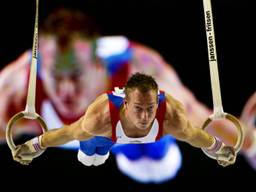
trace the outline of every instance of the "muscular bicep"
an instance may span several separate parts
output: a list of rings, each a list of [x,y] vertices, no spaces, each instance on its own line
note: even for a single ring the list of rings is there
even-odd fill
[[[200,128],[193,125],[189,120],[187,116],[187,114],[182,104],[176,100],[169,96],[167,96],[167,111],[164,124],[164,130],[166,134],[170,134],[172,135],[179,140],[184,141],[196,147],[208,147],[212,145],[213,141],[213,137],[206,132],[204,131]]]
[[[182,103],[172,97],[173,96],[167,95],[166,97],[167,101],[167,105],[165,118],[164,125],[164,133],[173,135],[175,137],[180,140],[186,140],[191,136],[192,132],[190,128],[192,127],[187,117],[187,115],[184,107]]]

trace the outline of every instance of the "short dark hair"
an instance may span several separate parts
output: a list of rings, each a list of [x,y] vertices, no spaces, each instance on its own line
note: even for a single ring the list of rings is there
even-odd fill
[[[136,89],[138,89],[140,92],[145,93],[151,90],[158,91],[158,85],[153,77],[149,75],[137,72],[130,77],[125,86],[125,90],[124,90],[126,97],[128,97],[130,92]]]
[[[99,35],[100,31],[99,27],[93,17],[87,13],[86,15],[83,11],[82,11],[78,9],[75,9],[63,7],[59,7],[49,14],[45,20],[40,28],[40,33],[45,34],[55,35],[57,39],[58,44],[61,48],[65,49],[69,44],[72,39],[72,37],[77,36],[85,38],[91,40],[97,38]]]
[[[65,74],[78,76],[77,75],[82,73],[81,65],[79,65],[74,52],[73,47],[71,47],[74,38],[85,39],[91,41],[92,45],[93,52],[92,58],[94,59],[95,40],[99,35],[99,28],[96,22],[92,16],[87,13],[85,13],[81,10],[72,8],[63,7],[61,6],[50,13],[46,18],[42,24],[42,27],[40,27],[40,34],[43,36],[51,35],[55,36],[60,53],[57,55],[55,64],[53,67],[53,71],[54,75],[61,75]]]

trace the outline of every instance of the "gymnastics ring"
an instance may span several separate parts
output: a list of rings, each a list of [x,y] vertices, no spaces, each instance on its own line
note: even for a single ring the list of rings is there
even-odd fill
[[[232,122],[235,126],[238,132],[238,135],[236,143],[234,147],[236,154],[239,152],[242,147],[244,140],[245,135],[244,134],[243,127],[242,127],[240,122],[237,118],[232,115],[227,113],[223,113],[223,118],[228,120]],[[215,153],[210,153],[204,148],[202,148],[203,152],[209,157],[213,159],[218,160],[218,155]],[[207,119],[204,123],[202,127],[202,129],[204,129],[215,119],[217,119],[213,117],[215,116],[211,116],[207,118]]]
[[[36,12],[34,30],[33,44],[32,53],[32,62],[30,68],[29,83],[27,96],[27,100],[25,110],[18,113],[13,116],[8,122],[6,132],[6,140],[9,147],[11,149],[12,155],[15,155],[16,149],[17,151],[18,146],[15,145],[13,140],[12,133],[13,125],[19,120],[23,118],[28,119],[36,120],[41,126],[43,130],[45,133],[48,129],[46,124],[39,114],[38,115],[35,111],[35,101],[36,81],[37,63],[38,35],[38,14],[39,0],[36,0]],[[32,160],[32,159],[41,155],[45,150],[40,150],[32,154],[26,155],[22,155],[22,159]]]
[[[46,124],[42,118],[36,113],[30,114],[27,112],[25,110],[14,115],[9,121],[7,125],[6,133],[6,137],[7,143],[13,154],[17,150],[17,146],[15,144],[13,140],[12,133],[13,125],[19,120],[23,118],[28,119],[33,119],[37,121],[41,125],[43,132],[45,132],[49,129],[48,128]],[[30,155],[29,154],[27,158],[24,154],[24,160],[25,158],[28,159],[35,158],[41,155],[45,150],[46,149],[42,150]]]

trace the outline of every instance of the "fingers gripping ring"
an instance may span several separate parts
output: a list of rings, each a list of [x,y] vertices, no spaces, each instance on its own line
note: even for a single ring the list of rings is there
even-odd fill
[[[235,126],[238,132],[237,139],[236,143],[234,147],[236,154],[239,152],[242,147],[244,140],[244,132],[243,128],[240,123],[240,122],[237,118],[230,114],[226,113],[224,113],[223,118],[224,118],[232,122]],[[215,153],[210,153],[204,148],[202,148],[203,152],[209,157],[213,159],[218,160],[218,155]],[[204,123],[202,129],[204,129],[215,119],[210,117],[209,117]]]
[[[12,152],[16,151],[17,147],[14,142],[13,140],[12,133],[13,125],[19,120],[25,118],[25,119],[28,118],[27,113],[26,111],[22,111],[13,116],[9,121],[7,125],[6,133],[6,137],[7,143]],[[48,130],[48,129],[46,124],[42,118],[36,113],[34,114],[33,115],[35,120],[39,123],[44,133],[45,132]],[[33,158],[40,156],[45,150],[41,150],[29,156]],[[30,117],[29,119],[31,119]]]

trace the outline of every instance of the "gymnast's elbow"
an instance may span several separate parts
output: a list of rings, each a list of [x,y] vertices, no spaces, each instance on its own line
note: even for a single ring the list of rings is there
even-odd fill
[[[86,127],[83,126],[84,123],[82,122],[84,121],[82,117],[81,119],[80,119],[76,122],[70,125],[69,128],[69,135],[72,135],[72,139],[75,140],[86,140],[94,136],[91,134],[90,133],[86,128]]]

